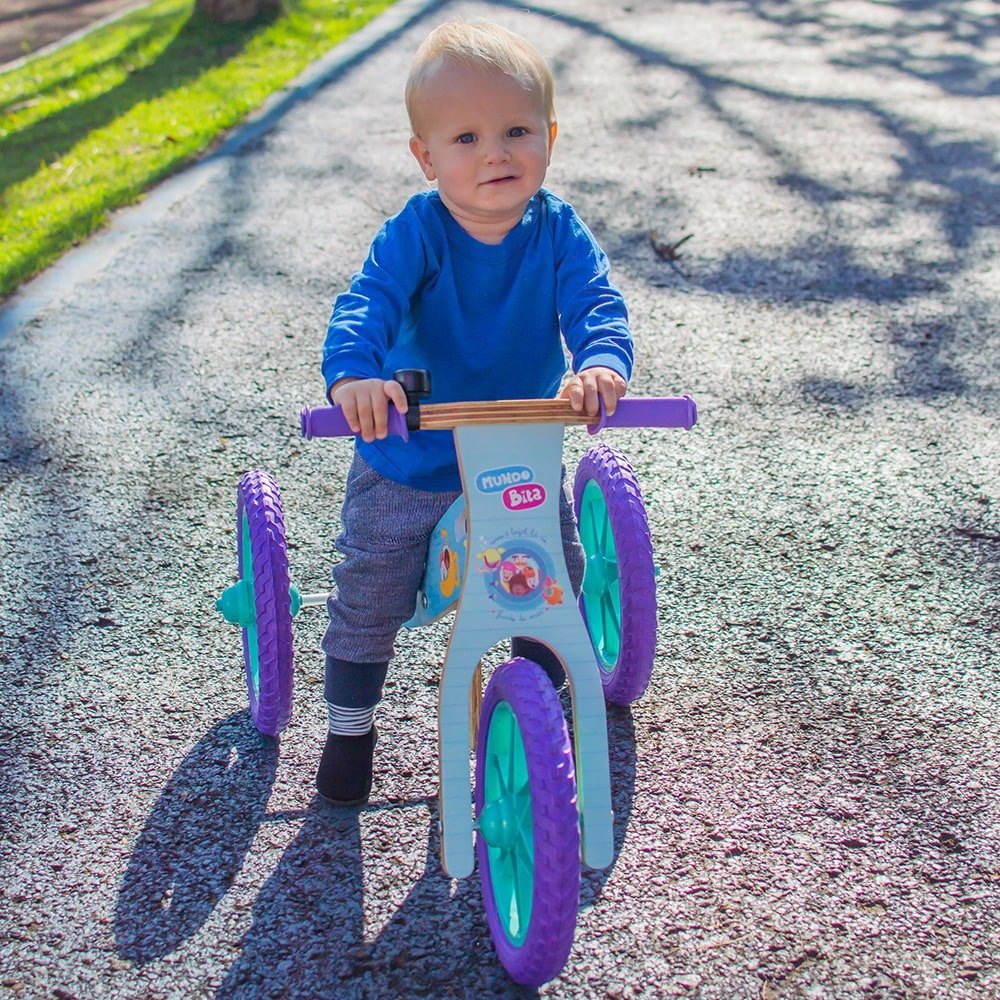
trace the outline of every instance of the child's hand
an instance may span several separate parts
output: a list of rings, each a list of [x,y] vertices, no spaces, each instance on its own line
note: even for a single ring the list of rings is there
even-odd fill
[[[353,433],[361,436],[366,443],[377,439],[384,439],[388,432],[388,402],[392,402],[401,413],[405,413],[408,407],[404,389],[398,382],[376,378],[364,379],[340,379],[334,385],[330,393],[331,402],[340,407]]]
[[[601,367],[594,367],[583,370],[571,378],[559,393],[561,398],[568,398],[574,410],[578,412],[584,412],[589,416],[597,416],[600,412],[600,400],[603,400],[606,414],[610,417],[615,411],[618,399],[626,393],[626,383],[622,376],[612,369]]]

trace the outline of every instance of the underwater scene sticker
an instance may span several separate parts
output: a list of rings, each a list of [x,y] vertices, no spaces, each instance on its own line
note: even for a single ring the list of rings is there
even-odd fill
[[[549,607],[563,603],[563,588],[555,577],[554,561],[551,556],[545,539],[534,528],[507,533],[485,542],[475,556],[475,565],[485,584],[488,596],[493,603],[496,616],[507,620],[522,621],[537,617]]]
[[[467,511],[464,501],[461,497],[443,515],[429,541],[427,560],[424,574],[417,590],[414,615],[405,625],[410,628],[433,621],[451,609],[457,599],[468,560],[468,528]]]

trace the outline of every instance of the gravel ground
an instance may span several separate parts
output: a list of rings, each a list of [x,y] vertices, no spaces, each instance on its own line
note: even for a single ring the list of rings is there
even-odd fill
[[[423,13],[235,152],[169,185],[21,297],[33,307],[0,341],[0,802],[0,994],[24,998],[519,996],[495,961],[475,880],[452,882],[440,870],[436,829],[435,684],[447,626],[404,634],[382,711],[375,797],[362,812],[329,810],[312,793],[323,723],[319,611],[298,619],[296,713],[280,744],[265,743],[247,721],[237,634],[211,610],[232,577],[234,486],[247,467],[270,468],[283,488],[294,578],[306,590],[325,585],[350,446],[297,438],[298,407],[322,400],[317,360],[330,301],[359,263],[375,228],[418,186],[400,95],[408,54],[444,13],[491,16],[534,38],[557,72],[561,130],[548,183],[575,203],[608,249],[633,313],[638,359],[633,393],[693,393],[702,417],[693,432],[616,431],[606,437],[629,454],[645,489],[661,576],[657,669],[648,695],[631,709],[609,711],[617,857],[608,871],[586,873],[575,945],[564,974],[540,994],[587,997],[979,997],[1000,995],[1000,724],[998,687],[1000,266],[1000,18],[991,2],[552,0],[546,7],[499,1],[440,5]],[[572,429],[566,451],[573,462],[589,441]]]

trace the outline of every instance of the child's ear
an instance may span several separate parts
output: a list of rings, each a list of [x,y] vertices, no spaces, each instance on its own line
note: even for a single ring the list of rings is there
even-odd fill
[[[417,161],[425,177],[429,181],[434,181],[436,178],[436,173],[433,166],[431,158],[430,150],[419,136],[414,135],[409,142],[409,149]]]
[[[548,158],[548,162],[551,163],[551,156],[557,133],[557,124],[554,120],[549,127]]]

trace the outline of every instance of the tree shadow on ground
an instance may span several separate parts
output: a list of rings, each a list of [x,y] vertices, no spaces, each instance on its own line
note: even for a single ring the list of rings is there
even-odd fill
[[[76,482],[81,460],[64,448],[64,442],[45,435],[31,416],[26,416],[20,375],[5,355],[0,355],[0,506],[4,555],[0,576],[5,598],[0,626],[0,729],[6,729],[11,741],[0,755],[0,787],[25,787],[24,777],[37,753],[44,754],[39,722],[52,706],[51,686],[79,669],[66,653],[74,634],[83,628],[113,629],[115,623],[104,615],[99,598],[87,593],[87,583],[104,574],[114,558],[99,559],[93,547],[93,529],[86,497],[81,497]],[[17,497],[8,509],[4,495],[10,490],[13,496],[23,491],[34,498],[27,510]]]
[[[792,35],[807,44],[826,45],[833,39],[850,44],[850,51],[832,62],[847,69],[886,68],[932,83],[948,93],[960,96],[992,96],[1000,93],[1000,68],[989,65],[980,57],[1000,32],[1000,11],[982,6],[977,10],[964,0],[900,0],[882,5],[875,19],[860,23],[856,6],[845,14],[842,5],[823,0],[750,0],[749,6],[755,16],[779,29],[783,38]],[[923,42],[932,35],[940,42],[932,53],[925,49]]]
[[[119,890],[115,911],[114,933],[118,954],[139,966],[169,955],[200,929],[235,878],[263,820],[279,757],[277,743],[261,737],[251,726],[246,712],[240,712],[213,726],[184,759],[160,795],[137,840]]]
[[[716,260],[686,256],[683,269],[655,267],[655,284],[772,301],[830,303],[856,300],[894,306],[947,292],[953,282],[977,263],[982,236],[1000,226],[1000,158],[988,139],[960,137],[937,125],[923,125],[875,97],[800,92],[738,76],[737,68],[687,62],[662,49],[639,42],[610,26],[537,4],[525,6],[513,0],[492,0],[493,6],[527,11],[605,40],[642,65],[661,66],[686,76],[704,110],[743,144],[757,149],[774,167],[775,182],[802,200],[818,215],[809,235],[775,251],[735,250]],[[996,35],[1000,15],[951,0],[939,3],[901,1],[882,10],[900,12],[884,25],[859,25],[855,8],[843,16],[833,3],[760,2],[750,4],[751,14],[775,26],[786,45],[793,39],[828,51],[828,64],[865,72],[890,69],[959,96],[987,96],[997,91],[997,67],[987,52],[987,42]],[[883,156],[894,169],[884,191],[872,194],[863,177],[833,181],[802,161],[792,138],[769,134],[741,115],[734,94],[764,102],[781,114],[782,109],[860,116],[880,134],[896,142],[900,152]],[[904,356],[891,385],[877,392],[923,399],[960,394],[992,398],[992,390],[959,373],[962,357],[975,358],[982,345],[979,335],[970,336],[960,316],[937,324],[928,344],[914,344],[921,329],[893,330]],[[922,237],[929,229],[939,235],[939,244],[929,256],[925,238],[877,256],[858,243],[859,228],[892,232],[908,219]],[[854,407],[870,395],[868,387],[824,385],[822,378],[803,383],[805,400],[828,397]],[[646,232],[622,232],[611,232],[609,249],[622,251],[626,257],[654,260]],[[944,61],[925,56],[926,42],[939,36],[949,44],[935,47],[953,52]],[[601,198],[605,204],[633,195],[610,181]],[[845,201],[863,209],[864,223],[843,212]]]
[[[955,192],[956,201],[940,198],[927,211],[941,209],[950,243],[958,249],[967,245],[972,231],[994,225],[1000,212],[1000,188],[997,153],[988,142],[955,141],[931,129],[922,131],[872,100],[863,98],[801,95],[791,90],[783,91],[673,57],[669,53],[635,41],[596,22],[539,5],[524,5],[512,0],[490,0],[493,6],[522,10],[564,24],[613,43],[641,65],[659,65],[686,75],[697,88],[702,100],[711,113],[741,136],[759,145],[764,153],[781,167],[778,182],[794,188],[812,203],[822,204],[864,194],[846,184],[838,187],[808,174],[785,148],[742,123],[720,105],[719,94],[728,90],[752,94],[779,104],[830,109],[839,112],[860,112],[872,118],[884,132],[900,140],[907,154],[899,159],[899,188],[918,180],[932,180]],[[962,10],[961,26],[952,30],[972,49],[982,49],[1000,24],[1000,15],[974,14]],[[988,217],[970,218],[959,224],[954,217],[959,197],[972,198],[993,210]],[[799,20],[823,26],[816,36],[816,45],[829,45],[829,29],[812,10],[826,5],[809,3],[800,13]],[[907,71],[924,81],[938,83],[931,71],[918,69],[922,65],[914,52],[914,66]],[[878,60],[860,53],[853,68],[870,69],[879,65]],[[912,27],[903,35],[916,47],[926,30]],[[985,60],[968,56],[980,74],[994,68]],[[991,84],[970,91],[972,96],[987,96]],[[783,3],[777,7],[790,19],[795,6]],[[755,4],[753,12],[765,18],[766,4]],[[901,8],[937,6],[919,3],[900,3]],[[960,3],[949,4],[957,21]],[[857,35],[861,40],[871,41],[868,30]]]

